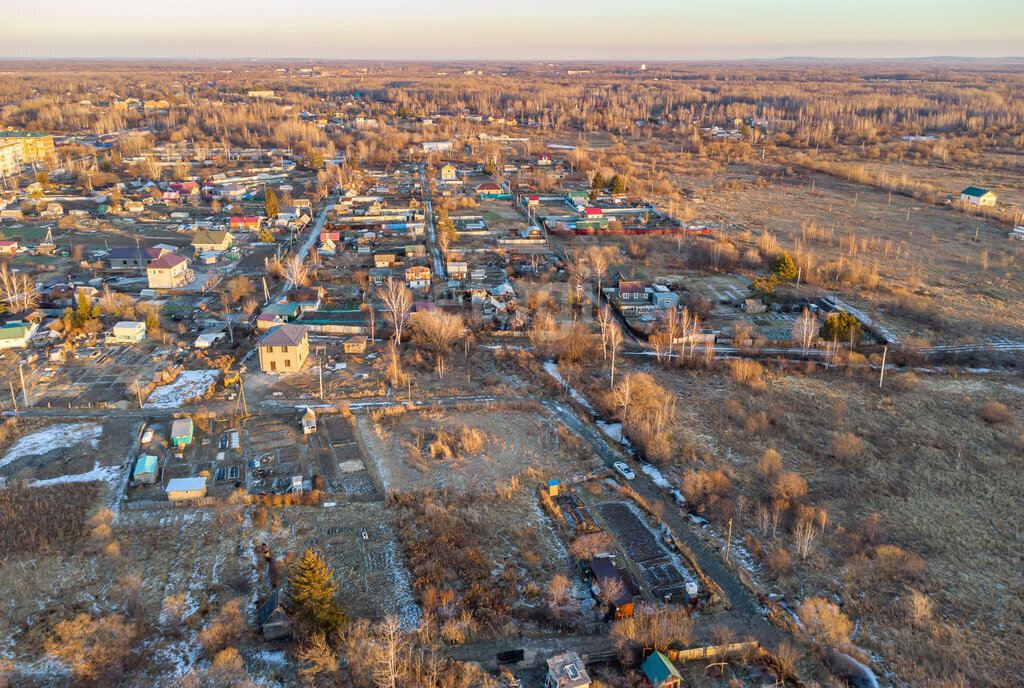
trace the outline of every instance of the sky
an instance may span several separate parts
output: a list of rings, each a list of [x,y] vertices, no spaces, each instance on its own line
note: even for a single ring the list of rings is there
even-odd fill
[[[509,3],[480,0],[337,0],[325,2],[266,0],[0,0],[0,58],[287,58],[413,60],[708,60],[770,58],[796,56],[870,58],[945,56],[1003,57],[1024,55],[1024,0],[728,0],[517,0]]]

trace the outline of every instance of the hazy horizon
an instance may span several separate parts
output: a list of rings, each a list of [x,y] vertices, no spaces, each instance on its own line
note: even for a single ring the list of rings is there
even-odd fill
[[[1024,3],[982,0],[963,13],[964,3],[868,0],[853,6],[828,6],[808,0],[783,0],[773,3],[739,0],[723,8],[687,1],[638,0],[631,5],[605,0],[566,0],[556,3],[526,0],[514,7],[494,8],[465,0],[454,0],[442,8],[426,8],[410,0],[385,0],[371,5],[293,6],[284,11],[267,0],[212,5],[194,0],[182,0],[169,12],[166,5],[143,1],[109,0],[93,4],[48,0],[31,5],[0,7],[0,59],[276,59],[371,60],[662,61],[775,59],[791,57],[854,59],[908,59],[934,57],[1001,58],[1024,55]]]

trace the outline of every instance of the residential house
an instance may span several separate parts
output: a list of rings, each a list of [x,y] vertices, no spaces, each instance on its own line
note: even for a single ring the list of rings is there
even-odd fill
[[[167,251],[161,248],[115,247],[110,250],[107,257],[109,270],[132,270],[143,269],[153,261],[164,255]]]
[[[581,658],[576,652],[566,651],[547,660],[547,673],[545,679],[544,688],[589,688],[591,681]]]
[[[191,244],[197,251],[224,251],[231,247],[233,237],[229,232],[222,230],[207,230],[203,229],[196,232],[193,237]]]
[[[284,318],[277,314],[271,313],[261,313],[256,319],[255,324],[257,331],[265,331],[277,325],[285,322]]]
[[[617,618],[629,617],[633,615],[634,599],[625,579],[609,557],[599,556],[588,561],[599,594],[610,608],[611,615]]]
[[[267,600],[260,607],[258,613],[258,621],[265,641],[273,641],[288,638],[292,636],[291,622],[284,606],[284,594],[280,588],[273,588]]]
[[[499,196],[504,195],[504,191],[501,186],[493,182],[484,182],[476,187],[476,193],[481,196]]]
[[[994,193],[988,190],[972,186],[962,190],[960,197],[960,202],[977,206],[995,206],[997,197]]]
[[[343,343],[343,351],[347,354],[360,354],[364,353],[367,347],[368,338],[364,335],[354,335],[345,339]]]
[[[11,321],[0,327],[0,349],[26,348],[32,337],[38,329],[38,323],[31,321],[27,322],[21,321]]]
[[[207,492],[207,477],[196,477],[194,478],[177,478],[169,480],[165,488],[165,492],[169,501],[175,502],[199,499],[205,497]]]
[[[177,419],[172,422],[170,438],[171,437],[172,446],[177,447],[183,447],[192,443],[194,436],[194,426],[191,418]]]
[[[428,266],[411,266],[405,270],[404,278],[406,285],[409,289],[426,289],[430,287],[431,283],[431,272]]]
[[[295,302],[287,302],[285,303],[273,303],[266,306],[262,311],[262,315],[270,315],[277,316],[283,322],[290,322],[298,316],[302,309],[302,304]]]
[[[383,284],[390,278],[392,278],[392,272],[390,267],[376,267],[370,269],[368,272],[369,279],[372,284],[379,285]]]
[[[683,679],[681,674],[668,657],[659,651],[655,651],[647,657],[641,666],[641,670],[653,688],[678,688],[681,684]]]
[[[316,416],[313,410],[307,406],[301,418],[301,426],[304,434],[312,434],[316,432]]]
[[[374,265],[378,268],[388,268],[396,264],[397,260],[396,254],[392,253],[378,253],[374,255]]]
[[[588,207],[583,210],[582,214],[588,219],[599,219],[604,217],[604,213],[602,209],[597,207]]]
[[[648,294],[642,282],[626,281],[620,281],[618,285],[618,298],[623,305],[637,305],[647,302],[648,298]]]
[[[122,206],[125,212],[132,213],[140,213],[144,211],[145,207],[143,201],[133,200],[128,200],[123,202]]]
[[[149,289],[173,289],[182,288],[193,282],[194,274],[185,258],[174,254],[165,254],[148,264],[146,268]]]
[[[24,219],[24,214],[22,210],[18,208],[7,208],[0,211],[0,220],[20,221]]]
[[[665,285],[654,284],[651,288],[649,296],[652,304],[655,309],[662,310],[670,310],[679,306],[679,298],[678,294],[670,290]]]
[[[550,155],[545,153],[541,153],[537,155],[536,165],[541,166],[550,166],[552,163],[552,159]]]
[[[456,168],[450,164],[445,164],[440,170],[439,177],[441,181],[452,181],[456,180],[458,176]]]
[[[273,327],[266,332],[257,344],[259,355],[260,369],[264,372],[299,372],[308,357],[309,351],[307,328],[301,325],[287,324],[281,324]]]
[[[132,477],[135,482],[148,484],[152,484],[156,482],[158,469],[158,457],[153,455],[142,455],[137,460],[135,468]]]
[[[229,226],[231,230],[246,230],[257,231],[261,229],[262,223],[262,218],[255,216],[239,216],[237,217],[231,217],[229,221]]]
[[[468,274],[468,263],[465,261],[453,261],[449,260],[447,264],[447,269],[449,276],[455,279],[465,279]]]
[[[0,241],[0,255],[13,255],[17,253],[19,246],[17,241]]]
[[[114,325],[110,337],[108,341],[113,343],[122,344],[128,344],[142,342],[146,337],[146,326],[145,322],[133,321],[120,321]]]

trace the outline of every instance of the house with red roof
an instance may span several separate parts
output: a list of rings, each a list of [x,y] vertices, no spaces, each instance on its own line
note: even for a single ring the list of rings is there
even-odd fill
[[[493,182],[484,182],[477,186],[475,190],[478,195],[485,196],[499,196],[504,194],[504,191],[501,186]]]
[[[167,253],[152,261],[146,266],[146,270],[149,287],[153,289],[176,289],[184,287],[193,281],[194,274],[185,258],[172,253]]]

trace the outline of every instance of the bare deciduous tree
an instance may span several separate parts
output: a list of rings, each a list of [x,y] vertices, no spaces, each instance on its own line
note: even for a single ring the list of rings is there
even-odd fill
[[[402,333],[409,320],[412,304],[412,294],[402,282],[388,278],[385,284],[385,288],[382,294],[382,299],[385,306],[388,310],[387,317],[393,328],[395,343],[400,345]]]
[[[817,319],[806,307],[800,316],[794,324],[792,328],[792,339],[801,346],[804,355],[807,355],[808,351],[818,334],[820,327]]]
[[[19,312],[33,309],[38,303],[38,295],[34,281],[25,272],[11,272],[7,264],[3,262],[0,266],[0,292],[10,311]]]
[[[287,280],[292,284],[298,287],[305,286],[309,273],[309,268],[301,259],[297,254],[288,257],[284,263],[284,273]]]

